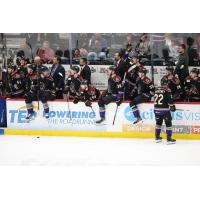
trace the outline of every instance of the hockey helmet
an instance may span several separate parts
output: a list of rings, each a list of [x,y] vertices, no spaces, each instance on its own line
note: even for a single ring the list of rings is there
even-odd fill
[[[77,73],[79,73],[80,70],[78,66],[72,66],[71,69],[72,70],[76,72]]]

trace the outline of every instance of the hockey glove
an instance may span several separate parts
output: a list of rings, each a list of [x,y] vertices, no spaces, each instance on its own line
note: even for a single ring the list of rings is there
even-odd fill
[[[175,112],[176,111],[176,107],[177,106],[174,105],[170,106],[170,110],[171,112]]]
[[[90,100],[87,100],[85,103],[85,104],[87,107],[91,107],[92,103]]]

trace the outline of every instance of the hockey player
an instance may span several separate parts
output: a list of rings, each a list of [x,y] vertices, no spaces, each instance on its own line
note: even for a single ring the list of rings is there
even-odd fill
[[[8,73],[7,71],[8,77],[8,82],[6,90],[7,89],[8,96],[12,98],[22,98],[24,94],[24,81],[20,74],[20,73],[17,72],[16,67],[15,65],[9,65],[8,68]]]
[[[116,75],[116,71],[115,73],[116,67],[114,66],[110,66],[107,71],[108,77],[109,75],[108,82],[108,89],[102,93],[102,94],[99,101],[98,101],[100,117],[101,119],[96,121],[97,124],[100,124],[104,122],[105,120],[105,105],[107,105],[112,102],[116,102],[118,107],[121,103],[122,98],[121,96],[119,93],[119,92],[121,85],[121,79],[119,75]]]
[[[136,81],[138,80],[139,76],[139,70],[143,68],[139,61],[139,57],[135,55],[134,55],[131,60],[127,63],[128,65],[129,66],[125,76],[125,80],[123,81],[124,91],[124,100],[134,99],[133,98],[138,95],[137,94]]]
[[[49,107],[47,101],[50,100],[54,100],[56,96],[55,85],[53,81],[53,79],[50,75],[50,71],[48,69],[44,69],[39,72],[41,73],[36,72],[36,67],[32,65],[30,66],[28,66],[28,72],[27,83],[28,83],[27,87],[27,91],[28,91],[25,96],[25,100],[28,113],[26,118],[27,122],[28,122],[33,119],[34,119],[34,113],[32,103],[32,101],[40,100],[42,102],[45,114],[45,116],[48,120],[49,116]]]
[[[27,67],[28,59],[23,57],[22,57],[19,62],[20,62],[17,68],[17,71],[20,73],[21,77],[25,78],[27,74]]]
[[[86,106],[91,107],[92,105],[92,101],[94,101],[98,100],[100,95],[100,91],[94,87],[90,85],[89,85],[87,80],[82,80],[84,81],[81,81],[79,92],[81,97],[77,98],[76,102],[74,100],[74,104],[75,103],[78,103],[79,99],[80,100],[84,102]]]
[[[180,81],[178,77],[176,77],[173,75],[174,69],[172,66],[167,66],[165,72],[165,76],[163,76],[161,80],[161,84],[166,84],[170,88],[172,95],[173,100],[176,101],[181,100],[182,90],[181,86],[180,85]]]
[[[132,109],[133,114],[136,119],[133,123],[134,124],[135,124],[142,121],[142,119],[139,112],[137,105],[141,103],[146,101],[150,101],[152,96],[154,95],[154,86],[151,80],[146,76],[147,70],[144,68],[143,68],[139,70],[139,77],[137,81],[136,82],[137,89],[138,95],[130,102],[130,106]]]
[[[162,137],[160,136],[162,124],[163,124],[163,121],[165,121],[166,127],[167,140],[168,144],[172,144],[176,142],[176,140],[174,139],[172,139],[172,119],[171,112],[169,111],[175,112],[176,110],[176,108],[174,104],[173,105],[173,101],[170,88],[165,84],[164,84],[160,87],[158,87],[155,91],[154,102],[154,110],[156,121],[155,138],[156,142],[160,142],[162,141]]]
[[[192,102],[199,101],[200,101],[200,78],[198,77],[199,73],[199,70],[197,68],[193,68],[190,73],[190,75],[186,78],[185,83],[185,87],[186,99],[189,101],[194,101]]]
[[[69,72],[69,75],[66,80],[65,91],[65,93],[69,93],[69,99],[74,99],[76,104],[77,99],[80,97],[80,93],[79,90],[81,82],[83,79],[79,74],[80,69],[79,68],[78,66],[72,66]]]

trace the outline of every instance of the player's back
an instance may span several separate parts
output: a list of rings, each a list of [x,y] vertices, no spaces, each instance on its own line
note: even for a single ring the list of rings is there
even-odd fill
[[[157,89],[156,87],[154,98],[154,110],[163,111],[167,111],[169,110],[169,106],[174,104],[173,103],[173,102],[170,89],[166,87],[158,87]]]

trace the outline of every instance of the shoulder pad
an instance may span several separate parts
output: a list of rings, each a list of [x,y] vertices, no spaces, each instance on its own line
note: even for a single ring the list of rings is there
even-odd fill
[[[89,96],[90,95],[94,95],[95,93],[95,87],[91,86],[89,86],[88,91]]]
[[[116,74],[113,78],[112,76],[113,81],[116,82],[120,82],[121,81],[121,77],[117,75]]]
[[[14,78],[21,78],[20,74],[19,73],[15,73],[14,76]]]
[[[149,84],[151,82],[150,78],[146,77],[144,77],[143,82],[147,84]]]
[[[173,83],[178,84],[180,83],[180,81],[177,77],[173,77],[172,80]]]

